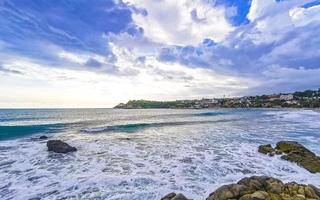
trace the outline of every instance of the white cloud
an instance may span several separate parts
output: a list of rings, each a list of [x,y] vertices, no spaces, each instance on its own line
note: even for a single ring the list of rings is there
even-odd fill
[[[73,53],[65,51],[62,51],[58,53],[58,57],[60,57],[60,58],[68,60],[68,61],[80,64],[82,64],[87,63],[85,62],[89,59],[87,58],[82,57],[84,56],[77,55]]]
[[[222,40],[234,29],[225,18],[227,10],[223,7],[214,7],[207,2],[200,0],[179,0],[175,1],[169,0],[154,1],[134,0],[125,0],[125,2],[137,7],[147,10],[147,15],[143,15],[138,13],[133,13],[133,19],[136,24],[144,29],[144,33],[146,37],[156,42],[175,45],[195,45],[201,42],[204,38],[209,38],[218,42]]]
[[[312,0],[295,0],[285,1],[265,0],[253,0],[251,6],[250,10],[247,16],[251,23],[251,27],[245,31],[251,33],[246,35],[246,37],[253,41],[256,44],[263,44],[269,43],[276,42],[280,40],[285,37],[287,32],[294,30],[298,26],[303,26],[315,21],[319,21],[320,14],[318,6],[307,8],[301,7],[307,3],[312,2]]]
[[[84,53],[76,53],[63,50],[61,50],[57,52],[57,57],[58,57],[65,60],[66,61],[71,62],[77,64],[83,65],[87,63],[90,59],[94,59],[102,63],[103,63],[107,64],[108,62],[106,58],[107,57],[100,56],[100,55]]]
[[[220,97],[226,95],[241,95],[259,88],[264,93],[279,91],[284,92],[293,88],[302,89],[319,85],[319,79],[320,73],[318,64],[320,55],[318,34],[320,29],[319,18],[319,6],[305,8],[300,6],[311,1],[303,0],[278,1],[272,0],[252,0],[252,5],[248,16],[250,23],[237,28],[233,27],[226,21],[225,16],[235,14],[234,8],[214,7],[200,0],[154,0],[150,1],[136,0],[126,0],[126,2],[137,7],[146,9],[148,15],[133,13],[133,22],[144,29],[144,35],[134,36],[127,33],[105,35],[109,42],[108,46],[117,59],[110,59],[106,56],[82,51],[68,51],[58,46],[51,46],[46,43],[38,46],[50,52],[54,62],[43,60],[34,60],[18,55],[4,55],[6,51],[0,52],[1,64],[3,71],[0,75],[0,106],[21,107],[110,107],[120,102],[124,102],[130,99],[149,99],[162,100],[185,99],[207,97]],[[164,46],[168,48],[175,48],[174,57],[175,62],[162,62],[157,55]],[[218,45],[208,46],[200,43],[205,38],[221,41]],[[6,50],[8,44],[0,41],[0,50]],[[170,44],[181,45],[196,45],[185,48],[170,46]],[[91,66],[87,66],[89,61],[93,61]]]
[[[105,73],[99,73],[83,70],[82,71],[57,67],[43,64],[38,64],[29,59],[17,56],[7,57],[6,61],[3,65],[6,69],[15,70],[21,72],[20,74],[9,76],[0,73],[0,94],[6,94],[1,96],[0,106],[17,107],[111,107],[120,102],[124,102],[133,99],[142,99],[167,100],[196,98],[209,96],[211,97],[236,94],[257,84],[256,80],[232,76],[219,74],[211,70],[196,68],[190,68],[177,63],[165,63],[158,61],[154,55],[147,56],[143,62],[136,59],[136,54],[129,49],[120,47],[114,44],[110,44],[112,51],[118,58],[115,65],[119,66],[119,71],[124,73],[129,70],[134,70],[139,72],[131,76],[118,76]]]
[[[312,22],[318,21],[319,23],[320,19],[320,6],[315,6],[308,8],[298,7],[293,9],[289,11],[289,14],[293,23],[297,26],[304,26]]]
[[[146,56],[144,62],[137,61],[136,58],[135,51],[120,47],[114,44],[110,44],[112,50],[118,59],[116,65],[120,67],[120,69],[127,68],[133,69],[140,72],[131,80],[135,87],[128,93],[133,92],[135,93],[129,98],[133,99],[137,98],[137,96],[149,99],[180,99],[197,98],[201,95],[223,96],[225,94],[234,94],[246,89],[258,83],[252,79],[242,78],[235,76],[219,74],[211,70],[199,68],[192,68],[176,63],[165,63],[157,60],[156,55],[152,55]]]
[[[274,16],[281,13],[288,13],[289,10],[293,8],[300,7],[306,4],[315,1],[313,0],[287,0],[283,1],[269,0],[252,0],[251,7],[249,12],[247,16],[249,20],[253,22],[254,21]]]
[[[272,11],[274,7],[275,7],[277,3],[275,1],[271,0],[252,0],[251,7],[249,12],[247,16],[250,21],[255,21],[255,20],[264,16],[268,14],[268,12]]]

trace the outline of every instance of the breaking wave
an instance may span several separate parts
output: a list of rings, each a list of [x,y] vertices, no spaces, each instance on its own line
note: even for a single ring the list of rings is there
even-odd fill
[[[115,125],[99,127],[89,128],[84,129],[81,131],[88,133],[98,133],[117,132],[122,132],[129,133],[138,131],[143,129],[159,127],[174,126],[192,125],[201,124],[207,124],[221,122],[226,122],[231,120],[214,120],[216,121],[210,120],[212,121],[186,121],[172,122],[168,122],[148,123],[135,123],[129,124]]]
[[[40,134],[55,133],[61,131],[66,128],[67,124],[58,123],[56,124],[51,124],[31,125],[27,125],[7,126],[0,126],[0,140],[3,140],[16,138],[29,135],[36,134]]]
[[[211,116],[217,116],[227,114],[224,112],[205,112],[201,113],[193,114],[196,116],[204,116],[202,117]]]

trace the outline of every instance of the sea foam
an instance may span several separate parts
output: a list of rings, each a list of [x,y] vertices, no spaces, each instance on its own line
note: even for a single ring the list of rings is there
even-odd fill
[[[203,117],[194,114],[214,111],[179,111],[174,110],[156,111],[105,111],[110,118],[102,119],[93,118],[83,119],[91,122],[70,125],[65,129],[49,134],[50,139],[60,139],[67,142],[71,145],[77,147],[78,151],[70,154],[58,154],[47,152],[46,141],[29,139],[36,138],[41,134],[0,142],[0,198],[21,200],[33,198],[52,199],[84,199],[133,200],[158,199],[170,192],[181,192],[190,198],[197,200],[204,199],[213,191],[221,185],[234,182],[244,177],[255,175],[266,175],[278,178],[285,182],[292,181],[320,186],[320,175],[311,173],[293,163],[282,160],[277,156],[271,157],[258,153],[257,149],[260,144],[270,143],[274,145],[278,140],[297,140],[320,155],[319,143],[320,129],[311,123],[319,120],[318,115],[308,115],[309,111],[289,110],[251,110],[247,111],[230,109],[227,114]],[[285,113],[294,114],[305,116],[307,112],[308,117],[300,121],[291,118],[279,117]],[[125,131],[113,131],[118,126],[137,130],[129,133]],[[93,134],[82,131],[89,127],[89,131],[96,131],[103,134]],[[106,127],[112,127],[108,135],[103,132]],[[134,129],[142,124],[142,128]],[[135,112],[135,117],[130,117]]]

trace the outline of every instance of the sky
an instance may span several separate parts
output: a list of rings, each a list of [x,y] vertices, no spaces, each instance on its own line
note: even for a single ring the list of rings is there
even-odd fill
[[[217,97],[227,97],[285,92],[320,88],[320,0],[147,0],[28,0],[0,0],[0,108],[86,107],[112,107],[119,103],[134,99],[163,100],[210,98]]]

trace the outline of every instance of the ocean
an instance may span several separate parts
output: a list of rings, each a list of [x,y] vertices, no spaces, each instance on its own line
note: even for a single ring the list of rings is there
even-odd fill
[[[195,110],[128,110],[106,109],[1,109],[0,114],[0,199],[26,200],[31,199],[97,199],[120,200],[156,200],[171,192],[180,192],[190,198],[197,200],[204,199],[212,192],[221,185],[234,182],[244,177],[255,175],[266,175],[281,179],[285,182],[292,181],[320,186],[320,174],[312,174],[293,163],[282,160],[277,156],[271,157],[256,152],[259,145],[269,143],[273,145],[281,140],[292,140],[297,141],[316,153],[320,155],[320,112],[315,110],[293,109],[217,109]],[[77,152],[66,154],[58,154],[47,151],[46,140],[38,140],[40,135],[45,135],[52,139],[60,139],[77,148]]]

